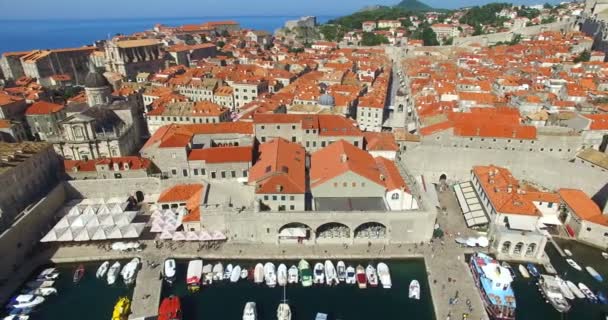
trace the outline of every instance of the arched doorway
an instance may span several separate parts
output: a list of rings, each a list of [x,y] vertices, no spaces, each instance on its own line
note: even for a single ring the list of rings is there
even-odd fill
[[[525,255],[526,256],[534,256],[534,255],[536,252],[536,247],[537,247],[536,243],[532,243],[530,244],[529,244],[526,250]]]
[[[514,255],[518,255],[521,254],[524,246],[524,244],[523,242],[519,242],[515,245],[513,253]]]
[[[440,183],[441,182],[443,182],[447,181],[447,175],[444,173],[442,173],[439,178]]]
[[[136,199],[138,203],[139,203],[143,202],[144,198],[144,193],[141,191],[136,191]]]
[[[375,222],[368,222],[362,224],[355,229],[354,236],[356,238],[379,239],[383,239],[387,237],[387,228],[383,224]]]
[[[349,227],[341,223],[334,222],[330,222],[322,225],[317,228],[316,233],[316,237],[317,241],[321,239],[328,239],[326,240],[335,239],[347,239],[351,237],[351,231]]]
[[[503,243],[500,252],[503,253],[509,253],[509,252],[511,248],[511,243],[510,241],[506,241],[504,242]]]
[[[279,228],[278,237],[279,242],[303,243],[311,239],[312,232],[311,231],[312,229],[307,225],[302,223],[296,222],[292,222],[294,223],[289,223]]]

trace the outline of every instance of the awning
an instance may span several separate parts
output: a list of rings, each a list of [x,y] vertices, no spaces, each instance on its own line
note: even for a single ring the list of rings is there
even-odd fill
[[[306,228],[285,228],[279,233],[279,237],[286,238],[303,238],[307,237],[307,232]]]
[[[556,215],[548,215],[541,217],[539,220],[540,223],[547,225],[562,225],[562,223]]]
[[[536,226],[528,221],[524,221],[517,219],[508,219],[509,229],[521,230],[526,231],[532,231],[536,230]]]

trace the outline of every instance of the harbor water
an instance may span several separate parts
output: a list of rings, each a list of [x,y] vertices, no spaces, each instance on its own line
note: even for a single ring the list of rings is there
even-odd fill
[[[286,297],[292,310],[292,320],[313,320],[317,312],[327,313],[330,319],[356,320],[383,319],[403,319],[406,314],[408,319],[430,320],[435,318],[423,260],[419,259],[385,261],[390,268],[393,284],[392,289],[372,288],[358,289],[356,285],[342,285],[331,287],[321,285],[305,288],[300,284],[288,285],[286,291]],[[178,262],[177,282],[171,287],[164,286],[162,296],[179,295],[182,301],[184,319],[242,319],[243,308],[248,301],[256,302],[259,320],[275,320],[278,305],[283,298],[283,287],[268,288],[265,284],[256,285],[251,281],[242,280],[237,283],[222,282],[213,284],[194,294],[188,293],[185,282],[187,262]],[[408,299],[408,286],[412,279],[418,279],[421,285],[421,300]],[[258,261],[221,261],[225,266],[230,263],[253,268]],[[345,260],[345,264],[355,266],[359,264],[366,266],[369,261]],[[282,262],[288,266],[297,265],[297,261],[272,261],[277,266]],[[215,264],[216,261],[207,261],[203,259],[205,264]],[[318,261],[309,260],[311,267]]]

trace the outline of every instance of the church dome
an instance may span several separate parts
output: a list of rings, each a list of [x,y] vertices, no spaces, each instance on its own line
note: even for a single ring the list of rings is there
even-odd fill
[[[110,84],[106,78],[100,73],[96,71],[92,71],[87,74],[87,75],[85,79],[85,87],[92,88],[96,88],[110,86]]]
[[[323,106],[334,106],[335,104],[335,100],[332,95],[326,94],[324,94],[320,96],[319,100],[319,104]]]

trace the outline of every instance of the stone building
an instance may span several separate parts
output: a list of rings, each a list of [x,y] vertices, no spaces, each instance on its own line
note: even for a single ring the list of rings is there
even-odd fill
[[[237,108],[242,106],[257,99],[259,95],[263,93],[268,91],[268,81],[263,79],[257,78],[251,79],[244,79],[233,81],[227,81],[233,89],[234,105]]]
[[[214,123],[227,122],[231,121],[229,109],[209,101],[200,101],[198,102],[178,102],[163,104],[148,112],[146,116],[148,125],[148,131],[152,134],[162,126],[173,123],[179,124],[198,123]]]
[[[61,162],[50,144],[33,142],[9,143],[0,142],[0,183],[9,188],[4,188],[0,194],[0,233],[12,224],[14,220],[19,218],[20,212],[44,196],[58,183],[60,174],[63,170]]]
[[[561,189],[557,191],[563,201],[560,212],[560,218],[564,223],[570,236],[574,237],[578,240],[598,247],[604,250],[608,247],[608,216],[604,214],[596,203],[583,191],[576,189]]]
[[[24,122],[4,119],[0,119],[0,141],[9,142],[19,142],[29,140],[27,131]]]
[[[25,99],[15,96],[0,92],[0,119],[16,120],[20,121],[25,119],[25,112],[27,108],[27,104]]]
[[[97,72],[92,68],[85,78],[85,91],[87,102],[89,106],[103,105],[111,102],[111,98],[112,88],[108,81],[101,73]]]
[[[25,75],[21,62],[20,58],[29,52],[4,52],[0,58],[0,68],[6,80],[15,80]]]
[[[215,57],[217,53],[217,48],[215,44],[211,43],[201,43],[203,44],[188,45],[184,44],[176,45],[167,48],[167,51],[170,57],[169,59],[176,65],[180,65],[189,66],[194,64],[202,59],[211,57]]]
[[[24,72],[26,76],[37,79],[40,84],[44,86],[52,86],[52,77],[56,75],[66,75],[70,77],[73,83],[80,85],[84,84],[86,76],[88,72],[88,66],[90,62],[90,54],[97,49],[94,47],[83,47],[81,48],[73,48],[46,50],[36,50],[32,51],[27,54],[20,57]]]
[[[26,119],[32,134],[36,140],[46,141],[51,137],[57,137],[61,135],[61,129],[59,122],[66,118],[66,113],[65,108],[63,105],[42,101],[38,101],[29,106],[26,112]]]
[[[577,155],[575,161],[579,163],[590,167],[602,172],[608,172],[608,153],[601,152],[597,150],[591,148],[587,148],[580,151]]]
[[[137,74],[141,72],[147,72],[154,73],[165,68],[165,63],[164,54],[162,51],[162,43],[155,39],[143,39],[120,37],[116,37],[111,40],[106,42],[105,48],[106,56],[106,71],[115,72],[120,74],[129,79],[134,79]]]
[[[147,159],[136,156],[128,156],[124,157],[112,157],[99,159],[85,160],[64,160],[65,173],[73,180],[91,179],[103,179],[144,178],[155,173],[152,163]]]

